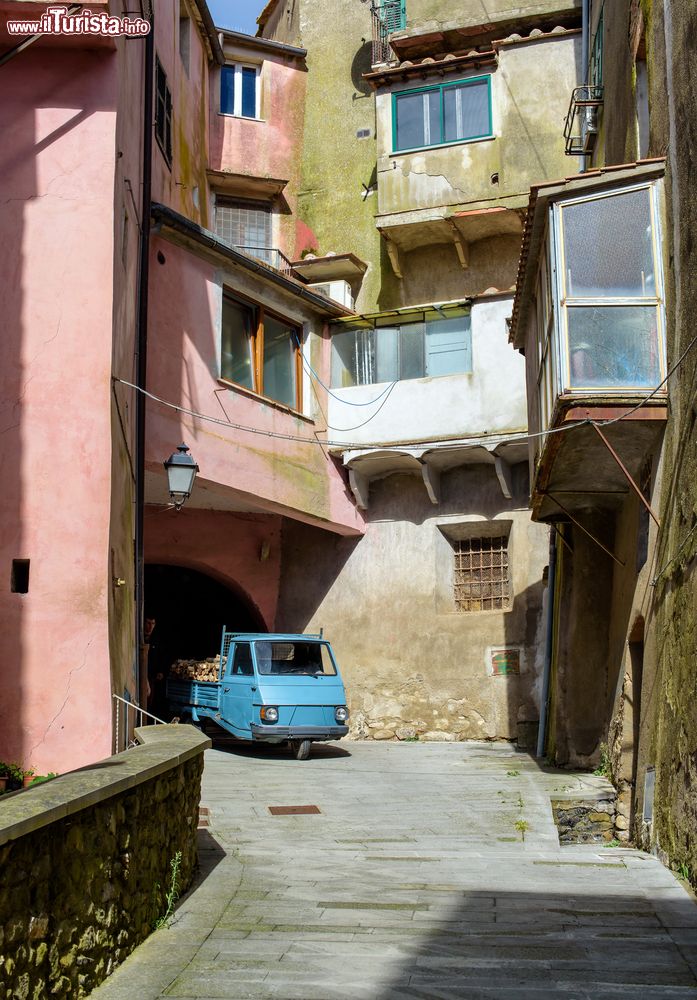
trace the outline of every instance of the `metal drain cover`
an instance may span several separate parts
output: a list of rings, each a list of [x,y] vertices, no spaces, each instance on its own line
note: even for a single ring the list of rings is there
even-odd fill
[[[320,809],[315,805],[299,805],[295,806],[268,806],[270,814],[278,816],[285,815],[297,815],[320,814]]]

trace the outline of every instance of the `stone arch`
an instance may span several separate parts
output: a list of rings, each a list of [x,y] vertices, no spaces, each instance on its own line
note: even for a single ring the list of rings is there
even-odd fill
[[[160,658],[165,664],[180,658],[203,658],[215,655],[219,650],[223,626],[235,631],[267,631],[266,623],[258,609],[243,589],[232,581],[222,580],[209,570],[181,564],[159,562],[145,564],[145,616],[155,617]]]

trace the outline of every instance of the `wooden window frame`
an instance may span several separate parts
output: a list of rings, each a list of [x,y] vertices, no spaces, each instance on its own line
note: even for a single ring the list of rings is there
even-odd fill
[[[221,374],[222,379],[242,391],[262,398],[276,405],[293,410],[302,414],[303,400],[303,371],[302,356],[303,334],[302,325],[295,322],[256,301],[236,292],[224,290],[223,298],[238,302],[254,310],[254,331],[252,335],[252,370],[254,386],[252,390]],[[265,395],[263,382],[264,354],[264,323],[266,315],[292,328],[296,332],[297,343],[293,345],[295,380],[295,404],[290,406],[284,401],[275,399],[271,396]]]

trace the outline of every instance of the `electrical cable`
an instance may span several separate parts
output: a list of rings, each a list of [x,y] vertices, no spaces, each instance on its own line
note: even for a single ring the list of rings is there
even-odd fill
[[[113,376],[114,380],[142,394],[153,401],[194,418],[244,432],[281,440],[311,444],[324,448],[329,447],[339,448],[345,451],[352,450],[372,451],[383,450],[388,447],[402,449],[426,449],[430,451],[444,450],[463,444],[476,445],[492,439],[508,443],[542,438],[569,431],[578,427],[596,424],[602,427],[625,419],[648,402],[660,389],[683,363],[688,354],[697,343],[696,335],[672,367],[662,382],[634,407],[618,417],[607,420],[597,420],[585,419],[540,431],[487,432],[454,440],[429,443],[422,441],[408,441],[395,444],[336,441],[332,440],[321,441],[316,437],[305,437],[274,431],[267,431],[254,427],[210,416],[166,400],[126,380]]]
[[[345,399],[337,395],[326,385],[306,358],[303,352],[301,343],[298,339],[297,334],[294,333],[294,338],[300,354],[303,365],[309,373],[327,393],[331,397],[343,404],[355,407],[362,407],[374,405],[387,393],[394,387],[396,381],[389,384],[378,396],[371,400],[362,402],[354,402]],[[338,427],[334,429],[340,430]]]

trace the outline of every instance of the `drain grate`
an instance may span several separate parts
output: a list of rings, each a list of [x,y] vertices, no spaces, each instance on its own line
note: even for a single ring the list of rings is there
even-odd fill
[[[320,814],[320,809],[315,805],[300,805],[296,806],[269,806],[268,808],[270,813],[275,816],[288,815],[299,815]]]

